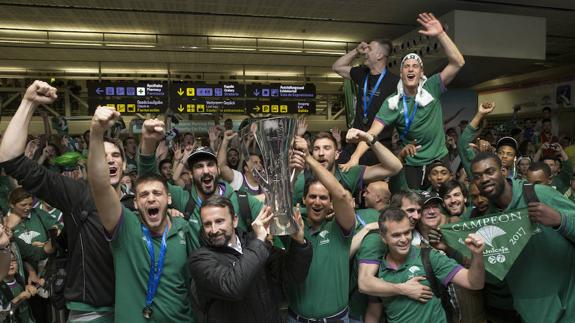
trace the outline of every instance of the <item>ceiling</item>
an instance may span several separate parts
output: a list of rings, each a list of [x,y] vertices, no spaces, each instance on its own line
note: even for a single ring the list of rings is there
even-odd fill
[[[417,28],[416,17],[419,12],[430,11],[439,17],[453,10],[464,10],[541,17],[547,18],[546,61],[481,61],[469,60],[457,87],[467,87],[489,84],[489,80],[544,70],[556,70],[560,75],[562,67],[572,64],[575,51],[575,0],[505,0],[501,1],[401,0],[365,0],[361,1],[317,0],[265,1],[261,0],[205,1],[144,0],[134,1],[115,0],[69,1],[60,0],[0,1],[0,76],[29,77],[52,75],[83,79],[96,77],[111,78],[146,77],[212,80],[235,79],[267,81],[312,81],[318,85],[318,91],[337,93],[342,80],[331,72],[331,65],[339,55],[355,47],[359,41],[382,37],[395,39]]]

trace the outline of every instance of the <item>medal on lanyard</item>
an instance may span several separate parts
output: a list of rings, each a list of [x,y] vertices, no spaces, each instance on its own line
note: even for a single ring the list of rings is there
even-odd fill
[[[166,240],[168,229],[168,225],[166,224],[162,237],[157,266],[156,267],[154,248],[150,232],[148,228],[142,224],[142,229],[144,233],[151,264],[150,267],[146,298],[146,304],[142,311],[144,318],[151,319],[153,312],[151,306],[156,293],[163,270],[166,251],[167,247]]]
[[[368,86],[368,80],[369,74],[365,77],[364,81],[363,96],[363,117],[362,119],[363,123],[367,125],[368,121],[368,109],[372,102],[374,97],[375,93],[379,87],[382,80],[386,74],[387,70],[388,69],[384,69],[380,75],[374,87],[369,95],[369,99],[368,96],[367,90]]]
[[[414,108],[412,112],[408,118],[408,106],[406,102],[406,98],[407,97],[403,96],[403,102],[405,123],[405,127],[400,136],[400,140],[403,141],[403,140],[407,135],[414,119],[415,115],[416,112],[418,107],[417,102],[414,102]]]

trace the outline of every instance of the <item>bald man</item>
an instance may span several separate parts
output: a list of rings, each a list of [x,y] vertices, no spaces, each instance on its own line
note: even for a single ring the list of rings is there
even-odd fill
[[[369,184],[365,189],[363,193],[363,197],[365,201],[365,207],[370,208],[380,211],[388,205],[391,197],[391,192],[390,192],[388,183],[384,181],[376,181]]]

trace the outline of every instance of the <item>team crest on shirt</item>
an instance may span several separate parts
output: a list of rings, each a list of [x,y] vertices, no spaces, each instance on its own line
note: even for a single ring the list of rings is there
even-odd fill
[[[327,230],[322,230],[318,235],[320,236],[321,240],[319,241],[319,245],[323,245],[328,243],[331,241],[326,237],[329,233],[329,231]]]
[[[40,234],[39,232],[31,231],[26,231],[28,232],[24,232],[17,237],[22,240],[28,244],[31,244],[34,238],[35,238],[41,235]]]
[[[415,265],[408,268],[409,273],[410,271],[410,276],[409,274],[408,279],[410,279],[419,275],[417,273],[421,271],[421,268],[418,266]]]

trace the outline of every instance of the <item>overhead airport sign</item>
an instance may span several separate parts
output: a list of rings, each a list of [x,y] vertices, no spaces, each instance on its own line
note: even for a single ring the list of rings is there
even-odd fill
[[[316,89],[314,84],[295,85],[289,84],[271,84],[267,85],[246,85],[246,97],[251,98],[275,98],[280,99],[284,98],[299,99],[314,99],[316,96]]]
[[[244,98],[244,85],[234,84],[236,83],[216,84],[204,84],[189,82],[174,82],[171,86],[171,97],[173,100],[203,97],[224,98]]]
[[[168,83],[160,81],[140,81],[136,82],[124,81],[113,82],[109,81],[100,82],[96,81],[87,81],[88,91],[88,102],[90,114],[94,112],[97,106],[106,106],[115,108],[119,112],[124,114],[147,113],[157,114],[166,112],[168,107]]]
[[[315,114],[315,102],[301,101],[258,101],[246,100],[246,112],[249,113],[277,114]]]

